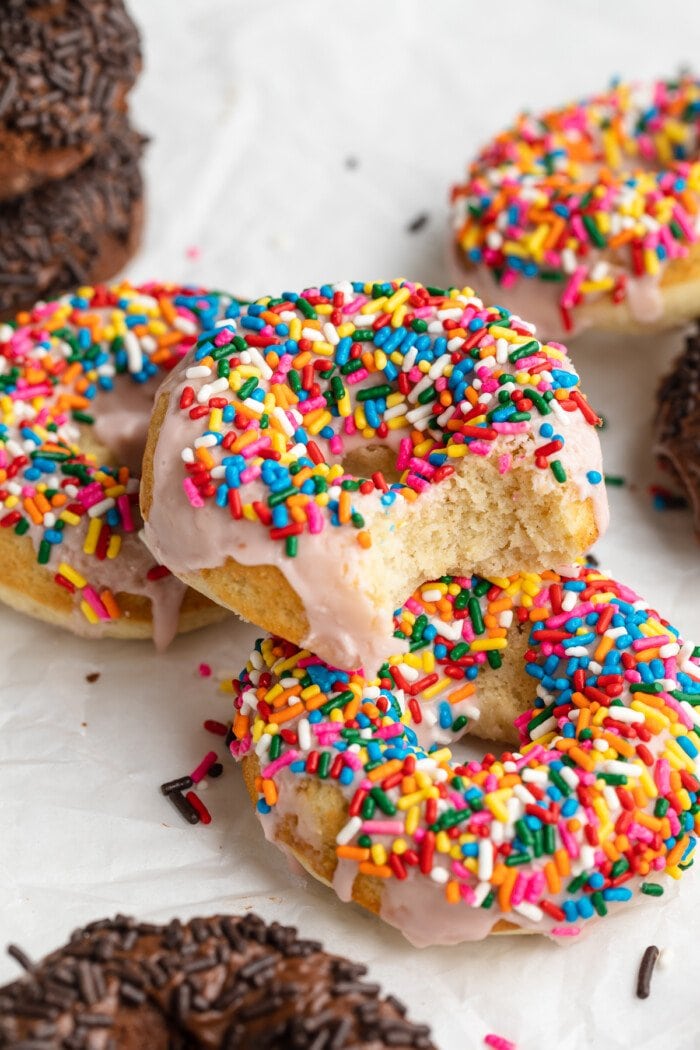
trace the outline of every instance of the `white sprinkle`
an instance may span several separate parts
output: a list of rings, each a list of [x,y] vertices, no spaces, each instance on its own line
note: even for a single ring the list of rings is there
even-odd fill
[[[519,905],[513,905],[513,910],[527,919],[534,922],[538,922],[542,920],[544,913],[541,908],[534,904],[523,900]]]
[[[249,347],[249,354],[252,364],[257,367],[261,374],[261,377],[265,380],[269,380],[273,374],[272,370],[262,355],[256,347]]]
[[[662,659],[666,659],[677,655],[680,651],[680,646],[676,643],[667,643],[669,644],[662,645],[659,650],[659,654]]]
[[[432,365],[428,373],[429,378],[434,381],[443,376],[445,369],[451,362],[451,358],[449,354],[444,354],[439,357]]]
[[[143,367],[143,354],[141,345],[138,338],[131,330],[127,329],[123,337],[125,347],[127,356],[127,365],[130,373],[139,373]]]
[[[449,877],[448,873],[444,868],[435,866],[431,869],[430,878],[435,882],[442,885],[446,883]]]
[[[255,415],[262,416],[266,410],[262,403],[251,398],[247,398],[243,401],[243,405]]]
[[[359,816],[351,817],[346,824],[338,833],[336,837],[336,843],[339,845],[345,845],[352,840],[362,827],[362,820]]]
[[[204,378],[212,374],[212,370],[210,367],[203,365],[197,365],[191,366],[186,370],[186,378],[191,379]]]
[[[336,345],[341,341],[336,328],[331,322],[326,322],[323,326],[323,334],[325,337],[326,341],[332,345]]]
[[[88,516],[92,518],[100,517],[115,506],[115,500],[112,498],[107,498],[88,508]]]
[[[197,394],[197,401],[201,404],[209,400],[210,397],[223,392],[229,389],[229,381],[227,377],[220,377],[211,383],[202,385]]]
[[[217,438],[215,434],[204,434],[194,440],[194,444],[195,448],[206,447],[214,447],[217,443]]]
[[[641,776],[643,772],[643,768],[632,763],[627,763],[614,760],[607,760],[600,764],[599,770],[610,774],[626,776],[635,778]]]
[[[308,719],[304,718],[300,720],[297,729],[299,749],[303,752],[305,752],[310,749],[312,745],[310,725]]]
[[[474,892],[475,894],[475,898],[473,902],[473,907],[477,908],[481,906],[491,890],[490,882],[486,881],[481,881],[476,887]]]
[[[493,871],[493,847],[491,841],[487,839],[481,839],[479,842],[478,865],[478,876],[481,881],[486,881],[490,879]]]
[[[189,447],[186,447],[181,450],[181,459],[186,463],[193,463],[195,460],[195,455],[193,449]]]

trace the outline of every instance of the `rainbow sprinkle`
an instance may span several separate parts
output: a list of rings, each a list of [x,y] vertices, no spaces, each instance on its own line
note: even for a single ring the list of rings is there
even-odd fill
[[[234,681],[233,757],[255,753],[260,763],[258,812],[271,814],[280,796],[312,777],[335,785],[347,798],[347,821],[335,840],[337,858],[354,863],[359,873],[382,880],[426,880],[425,893],[441,892],[449,903],[491,911],[494,925],[501,917],[562,937],[576,935],[584,923],[631,899],[635,891],[651,896],[662,895],[661,873],[677,879],[691,863],[700,821],[700,713],[700,649],[682,642],[676,630],[630,590],[592,567],[582,567],[575,576],[529,575],[496,582],[447,578],[424,586],[396,614],[397,636],[410,634],[413,664],[405,654],[399,659],[421,677],[397,683],[392,660],[376,681],[333,669],[309,653],[273,636],[259,640],[241,677]],[[515,721],[522,740],[520,751],[459,763],[441,743],[422,748],[413,727],[417,720],[408,698],[419,700],[423,711],[450,700],[449,690],[473,686],[479,667],[474,639],[491,637],[507,643],[511,621],[497,618],[514,612],[513,621],[530,627],[524,670],[533,680],[534,704]],[[441,681],[446,691],[439,696],[428,691]]]
[[[183,491],[195,510],[213,501],[233,519],[256,522],[294,558],[303,534],[318,535],[329,525],[356,529],[359,546],[366,548],[372,544],[362,511],[362,498],[378,492],[384,508],[401,499],[410,501],[454,473],[460,458],[491,455],[500,436],[536,433],[528,455],[562,485],[568,478],[559,457],[566,441],[558,429],[569,413],[580,415],[589,426],[600,422],[581,392],[563,346],[538,342],[531,326],[498,307],[485,307],[470,289],[435,289],[404,281],[327,285],[271,298],[229,312],[228,318],[203,335],[185,372],[179,403],[182,414],[199,423],[198,434],[181,451],[184,466]],[[343,456],[357,446],[357,439],[385,442],[395,453],[396,480],[376,471],[371,478],[357,476],[343,467]],[[511,457],[503,454],[498,465],[503,473],[511,468]]]
[[[141,525],[138,503],[139,480],[124,466],[100,465],[81,448],[81,429],[92,426],[91,404],[99,393],[112,391],[117,383],[148,384],[174,367],[195,344],[198,334],[216,323],[231,307],[232,297],[199,289],[151,283],[138,287],[125,285],[87,287],[19,314],[14,322],[0,324],[0,528],[12,529],[18,537],[28,533],[36,546],[38,564],[51,566],[56,584],[74,596],[87,623],[94,625],[121,617],[119,601],[112,591],[95,586],[64,557],[64,546],[72,530],[80,530],[82,552],[98,562],[118,559],[124,535],[137,532]],[[152,582],[169,574],[166,568],[153,564],[147,577]]]
[[[466,182],[453,188],[457,246],[468,264],[487,266],[505,291],[524,278],[536,278],[560,288],[559,307],[564,330],[572,332],[576,307],[603,296],[618,304],[627,297],[629,278],[659,277],[668,261],[684,257],[697,239],[700,169],[697,158],[700,121],[700,82],[688,76],[672,81],[658,81],[645,88],[617,83],[609,91],[538,116],[522,114],[514,126],[488,144],[471,165]]]

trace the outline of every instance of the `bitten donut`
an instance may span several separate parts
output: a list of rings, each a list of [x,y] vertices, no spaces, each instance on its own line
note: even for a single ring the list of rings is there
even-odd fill
[[[187,583],[254,622],[342,666],[376,668],[392,651],[392,615],[409,589],[465,564],[485,575],[508,575],[523,565],[542,568],[571,564],[607,527],[607,510],[596,422],[563,346],[539,343],[532,327],[499,308],[485,306],[469,289],[444,291],[404,281],[328,285],[257,301],[201,337],[196,350],[165,381],[155,410],[145,456],[142,501],[146,541],[155,555]]]
[[[700,124],[700,81],[687,77],[643,85],[617,84],[606,92],[537,116],[523,114],[512,127],[487,144],[469,168],[467,180],[453,189],[454,238],[460,281],[467,277],[482,295],[532,319],[547,338],[566,337],[590,326],[613,330],[645,331],[682,324],[700,314],[700,250],[697,246],[699,225],[700,171],[698,132]]]
[[[127,284],[87,287],[19,314],[13,323],[0,326],[0,598],[21,611],[83,634],[154,638],[164,646],[178,629],[187,630],[221,617],[222,611],[188,588],[155,561],[138,536],[141,524],[138,502],[140,464],[154,395],[160,378],[194,346],[198,334],[225,317],[233,302],[230,295],[155,283],[135,287]]]
[[[677,879],[691,860],[700,823],[699,749],[700,649],[682,642],[677,631],[628,588],[592,568],[581,568],[574,577],[527,577],[525,593],[532,599],[521,622],[530,630],[524,668],[531,679],[531,707],[516,719],[522,742],[520,750],[460,763],[445,746],[421,747],[411,726],[412,711],[388,680],[371,687],[361,675],[346,676],[276,637],[260,640],[236,688],[233,755],[243,759],[244,777],[267,836],[345,900],[354,900],[398,928],[416,945],[455,943],[515,929],[539,932],[554,938],[575,937],[591,921],[642,895],[663,895],[665,874]],[[442,676],[449,668],[453,651],[439,657]]]
[[[243,917],[221,916],[159,926],[120,916],[95,922],[74,933],[69,943],[34,965],[16,946],[9,950],[28,973],[0,990],[0,1047],[4,1050],[117,1050],[163,1050],[167,1047],[212,1050],[345,1050],[435,1050],[428,1027],[407,1020],[405,1007],[393,996],[382,997],[378,984],[363,981],[367,967],[325,952],[318,941],[299,939],[295,928],[270,923],[251,913]]]
[[[19,309],[29,309],[38,299],[61,294],[81,283],[98,283],[115,275],[135,252],[140,242],[143,219],[143,184],[139,166],[144,144],[142,137],[122,121],[111,127],[94,157],[80,169],[65,179],[40,186],[20,198],[0,203],[0,318],[10,319]]]
[[[120,0],[4,0],[0,29],[0,199],[21,195],[41,184],[68,176],[98,151],[109,122],[126,111],[126,99],[140,69],[141,61],[138,32]]]
[[[668,471],[682,488],[692,507],[696,532],[700,537],[700,333],[697,327],[687,338],[684,350],[660,384],[657,394],[657,411],[655,423],[655,452],[662,467]]]

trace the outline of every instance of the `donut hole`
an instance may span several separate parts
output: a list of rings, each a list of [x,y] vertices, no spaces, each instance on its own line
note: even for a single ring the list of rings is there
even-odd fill
[[[384,444],[376,443],[369,443],[348,451],[343,457],[342,464],[344,471],[356,478],[370,478],[377,473],[381,473],[388,485],[400,482],[401,472],[397,467],[397,451]]]

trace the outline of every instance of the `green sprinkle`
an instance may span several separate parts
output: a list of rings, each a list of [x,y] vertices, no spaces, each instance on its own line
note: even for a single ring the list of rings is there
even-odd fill
[[[583,214],[581,217],[584,225],[592,241],[596,247],[602,248],[606,246],[606,241],[599,229],[597,224],[592,216]]]
[[[566,480],[566,472],[560,460],[555,460],[550,462],[550,467],[554,476],[558,483],[564,483]]]
[[[552,413],[548,403],[539,392],[531,388],[524,388],[524,396],[531,400],[542,416],[543,415],[547,415]]]
[[[305,298],[300,296],[297,299],[294,305],[298,308],[305,318],[310,319],[316,318],[317,314],[313,306]]]
[[[293,558],[297,556],[298,548],[298,536],[294,535],[286,536],[285,546],[286,556]]]
[[[278,758],[281,752],[282,738],[278,735],[272,736],[272,738],[268,753],[270,761]]]
[[[94,417],[87,413],[76,410],[74,410],[71,414],[73,420],[77,422],[91,425],[94,424]]]
[[[485,630],[485,626],[482,615],[481,607],[477,598],[473,596],[469,599],[468,606],[469,614],[474,632],[478,635],[483,634]]]
[[[489,909],[493,905],[495,898],[495,891],[491,890],[484,899],[481,906],[482,909]]]
[[[237,395],[242,401],[249,397],[258,385],[258,379],[253,376],[244,382],[237,392]]]
[[[13,531],[18,535],[23,535],[30,529],[30,524],[28,520],[23,517],[15,526]]]
[[[658,884],[645,882],[640,885],[641,892],[647,895],[657,897],[662,896],[664,892],[664,888]]]
[[[356,398],[358,402],[365,402],[365,401],[388,397],[392,392],[392,386],[388,384],[383,384],[372,387],[363,389],[357,392]]]
[[[42,540],[40,543],[37,559],[38,563],[44,565],[48,563],[51,551],[51,546],[47,540]]]
[[[279,492],[272,494],[268,499],[268,504],[270,507],[274,507],[283,503],[290,497],[298,494],[299,490],[296,486],[293,485]]]
[[[370,796],[376,803],[383,812],[387,815],[393,816],[397,811],[396,807],[387,794],[380,788],[375,786],[370,792]]]
[[[330,768],[332,755],[331,757],[331,752],[325,751],[320,756],[318,768],[318,775],[320,779],[327,779]]]
[[[526,863],[532,859],[530,853],[510,854],[505,860],[505,866],[511,867]]]
[[[617,487],[622,487],[626,484],[624,476],[605,474],[604,477],[605,484],[610,486]]]
[[[591,901],[597,913],[602,917],[607,915],[607,907],[601,891],[595,891],[591,896]]]

